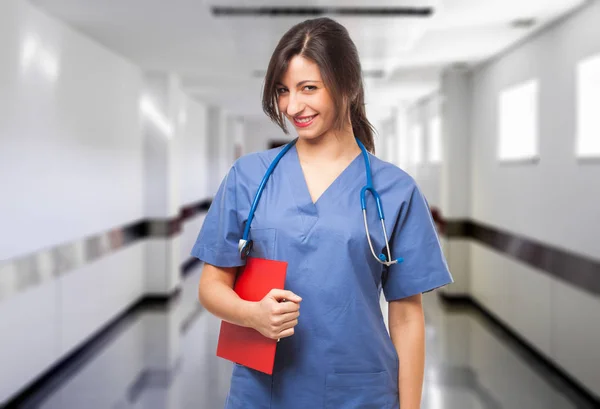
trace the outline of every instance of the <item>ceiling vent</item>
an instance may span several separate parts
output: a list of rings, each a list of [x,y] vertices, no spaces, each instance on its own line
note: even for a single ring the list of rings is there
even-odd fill
[[[211,6],[212,16],[219,17],[255,17],[259,16],[268,17],[316,17],[326,15],[332,15],[352,17],[430,17],[433,13],[433,7],[324,7],[245,7],[223,6]]]
[[[379,69],[375,69],[373,70],[363,70],[363,78],[372,78],[379,79],[384,78],[385,74],[384,70]],[[252,78],[256,78],[263,79],[266,75],[266,71],[264,70],[254,70],[251,74]]]

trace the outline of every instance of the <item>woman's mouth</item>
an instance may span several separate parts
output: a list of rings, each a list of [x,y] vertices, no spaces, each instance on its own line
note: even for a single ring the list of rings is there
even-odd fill
[[[311,125],[314,120],[314,119],[318,114],[315,115],[302,117],[297,117],[293,118],[294,124],[298,127],[306,127],[310,125]]]

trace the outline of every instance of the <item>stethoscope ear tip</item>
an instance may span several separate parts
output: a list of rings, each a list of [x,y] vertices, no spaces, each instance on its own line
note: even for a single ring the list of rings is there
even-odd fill
[[[394,262],[388,263],[387,262],[387,258],[383,253],[381,254],[380,254],[378,258],[383,262],[388,264],[389,265],[399,263],[401,263],[405,260],[402,258],[398,258],[393,261]]]

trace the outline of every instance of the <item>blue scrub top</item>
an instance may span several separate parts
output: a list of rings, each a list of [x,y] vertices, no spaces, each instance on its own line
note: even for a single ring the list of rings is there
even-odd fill
[[[285,288],[302,297],[299,321],[292,336],[281,339],[277,346],[274,371],[272,376],[235,364],[225,408],[230,409],[304,409],[309,408],[342,409],[398,409],[398,355],[386,329],[380,306],[380,296],[382,289],[388,302],[432,290],[452,282],[439,242],[427,202],[413,179],[398,167],[370,155],[374,185],[381,197],[393,258],[403,257],[405,261],[387,268],[378,263],[372,255],[366,238],[359,194],[366,181],[364,157],[359,154],[314,203],[308,190],[295,146],[284,155],[265,187],[251,226],[250,237],[254,242],[252,256],[287,261],[288,267]],[[243,266],[237,249],[254,195],[270,163],[283,147],[247,155],[236,161],[221,184],[207,215],[191,254],[207,263],[221,267]],[[376,251],[385,249],[385,243],[374,198],[367,193],[367,209],[371,238]]]

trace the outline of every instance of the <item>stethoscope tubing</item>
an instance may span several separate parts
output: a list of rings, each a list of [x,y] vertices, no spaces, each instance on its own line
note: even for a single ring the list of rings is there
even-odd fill
[[[367,150],[360,140],[356,137],[356,141],[360,148],[364,159],[367,183],[361,190],[360,198],[366,235],[373,256],[379,263],[388,266],[404,261],[402,258],[392,260],[387,231],[385,225],[385,219],[380,196],[373,186],[370,162]],[[262,193],[267,182],[280,160],[296,142],[297,138],[285,146],[279,153],[271,163],[262,180],[255,195],[244,230],[242,238],[239,243],[238,248],[244,260],[249,254],[252,246],[248,240],[251,224]],[[379,219],[380,219],[385,240],[387,256],[383,254],[377,256],[370,237],[367,219],[366,206],[366,193],[368,190],[375,198]]]

